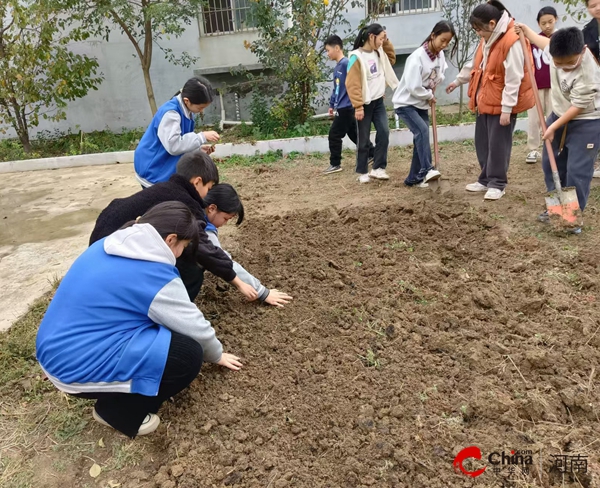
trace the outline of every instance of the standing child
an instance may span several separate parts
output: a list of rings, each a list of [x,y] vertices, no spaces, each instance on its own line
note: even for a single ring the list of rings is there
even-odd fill
[[[516,29],[522,29],[526,37],[533,43],[542,48],[551,59],[551,83],[553,112],[547,120],[547,130],[543,137],[551,141],[562,186],[575,186],[580,209],[584,210],[589,196],[595,161],[598,154],[600,142],[600,70],[592,53],[585,45],[582,33],[574,27],[557,30],[550,39],[537,34],[527,26],[519,24]],[[548,192],[555,190],[547,150],[544,146],[542,163]],[[543,212],[538,220],[548,221],[548,212]],[[579,233],[582,229],[574,228],[573,233]]]
[[[347,135],[353,143],[357,144],[357,132],[355,112],[347,93],[345,84],[347,75],[348,59],[344,56],[343,43],[340,37],[332,34],[325,42],[325,49],[330,60],[336,61],[337,65],[334,70],[333,91],[330,98],[329,115],[333,120],[329,133],[330,166],[322,173],[326,175],[342,171],[341,163],[343,138]],[[373,158],[374,148],[369,138],[369,161]]]
[[[552,108],[550,82],[550,62],[548,56],[544,53],[544,49],[532,44],[531,47],[533,56],[536,82],[539,92],[543,112],[547,118],[552,112]],[[541,140],[540,123],[537,109],[534,107],[528,111],[528,154],[525,161],[530,164],[536,163],[540,157],[539,148]],[[537,22],[542,31],[538,34],[549,38],[554,33],[556,22],[558,18],[556,10],[552,7],[543,7],[539,12],[537,16]]]
[[[387,37],[385,29],[379,24],[372,24],[360,30],[354,44],[354,49],[349,55],[348,71],[346,81],[347,92],[355,112],[355,117],[357,121],[357,156],[356,171],[359,175],[359,183],[368,183],[371,178],[386,180],[390,177],[386,172],[389,141],[389,126],[384,99],[386,84],[394,89],[398,86],[399,82],[392,67],[396,59],[394,47]],[[368,166],[371,122],[375,126],[376,134],[373,169],[368,174]]]
[[[588,48],[592,53],[597,61],[600,62],[600,39],[599,33],[600,15],[600,0],[586,0],[585,2],[588,12],[592,17],[591,21],[585,25],[583,29],[584,41]],[[600,165],[597,160],[593,177],[596,178],[600,178]]]
[[[202,147],[207,142],[217,142],[220,137],[218,133],[213,131],[194,133],[195,124],[193,114],[201,114],[210,104],[214,98],[214,91],[209,81],[202,77],[195,77],[188,80],[182,89],[174,97],[159,108],[142,138],[134,153],[134,167],[137,179],[144,188],[166,181],[175,173],[177,163],[183,154],[202,148],[209,154],[213,151],[211,147]]]
[[[447,68],[444,51],[456,34],[452,23],[445,21],[440,21],[434,27],[431,33],[421,46],[410,55],[407,59],[402,77],[393,97],[393,102],[396,113],[406,124],[413,134],[413,154],[410,172],[404,183],[408,186],[428,187],[428,181],[434,180],[440,177],[440,172],[433,168],[429,134],[429,116],[428,109],[435,101],[434,91],[436,86],[444,80],[444,73]],[[455,54],[456,48],[455,44],[451,54]]]
[[[534,106],[534,97],[531,82],[524,65],[524,55],[531,56],[530,48],[524,53],[518,37],[513,28],[514,22],[506,8],[497,0],[489,0],[488,2],[475,8],[470,18],[471,25],[482,39],[475,53],[473,63],[465,66],[455,81],[447,87],[448,94],[462,84],[469,82],[468,92],[470,109],[477,114],[475,132],[475,148],[481,171],[478,181],[466,186],[466,190],[472,192],[485,192],[484,200],[498,200],[505,194],[505,190],[512,146],[513,133],[518,113],[523,112]]]

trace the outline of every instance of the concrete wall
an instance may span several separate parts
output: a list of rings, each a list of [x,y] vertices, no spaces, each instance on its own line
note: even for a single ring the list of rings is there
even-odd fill
[[[108,42],[101,41],[81,43],[73,47],[75,51],[97,57],[105,79],[98,90],[68,105],[67,120],[56,123],[42,122],[37,130],[84,131],[100,130],[108,128],[116,132],[123,128],[145,127],[151,119],[151,115],[140,65],[130,41],[116,31]],[[256,38],[256,32],[246,32],[214,36],[200,36],[199,23],[192,23],[181,38],[165,41],[164,45],[178,53],[185,51],[199,58],[197,65],[189,69],[171,65],[165,60],[161,51],[155,46],[151,72],[157,104],[162,104],[172,96],[195,71],[209,70],[225,73],[232,67],[239,65],[255,65],[258,61],[243,45],[245,40],[250,42]],[[378,21],[385,26],[392,41],[397,49],[411,50],[420,44],[433,26],[442,16],[440,12],[383,17]],[[564,7],[551,1],[529,0],[505,0],[505,5],[518,20],[534,25],[537,12],[542,6],[553,5],[562,15]],[[220,121],[220,105],[217,100],[206,112],[205,122],[212,123]],[[348,13],[347,20],[355,27],[365,16],[364,8],[357,8]],[[440,103],[455,103],[458,96],[456,92],[450,96],[440,93]],[[235,120],[232,101],[226,100],[227,118]],[[407,55],[399,56],[396,70],[399,78]],[[246,96],[242,101],[242,118],[247,118],[247,105],[251,96]],[[457,73],[452,67],[446,75],[447,82],[451,81]],[[391,93],[388,88],[387,100],[391,101]],[[10,131],[5,137],[15,137]]]

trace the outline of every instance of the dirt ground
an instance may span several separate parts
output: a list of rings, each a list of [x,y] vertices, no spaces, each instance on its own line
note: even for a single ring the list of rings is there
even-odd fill
[[[324,487],[586,487],[600,487],[599,386],[600,352],[599,266],[600,188],[595,184],[585,217],[585,232],[579,236],[560,235],[534,220],[543,207],[543,185],[540,166],[524,164],[526,150],[521,137],[516,142],[506,197],[497,202],[482,202],[482,194],[465,194],[463,185],[477,180],[478,168],[471,143],[442,145],[443,168],[451,192],[443,194],[401,185],[409,164],[409,149],[390,151],[390,181],[359,186],[351,170],[351,155],[344,160],[345,172],[323,178],[318,172],[328,165],[325,157],[309,157],[250,167],[222,166],[223,179],[238,188],[246,208],[247,221],[238,229],[231,223],[224,233],[224,247],[268,286],[290,292],[295,302],[281,310],[247,303],[216,279],[209,279],[197,303],[215,327],[227,351],[241,355],[246,367],[237,374],[208,364],[188,390],[161,409],[162,425],[154,435],[131,442],[89,420],[89,404],[85,402],[86,421],[78,427],[87,447],[65,450],[66,443],[46,429],[48,412],[32,425],[31,446],[11,445],[5,455],[26,457],[23,468],[36,467],[27,486],[194,488],[231,486],[243,488]],[[453,471],[452,460],[461,449],[474,445],[482,449],[484,460],[464,463],[470,472],[487,465],[486,473],[473,479]],[[500,465],[496,472],[486,458],[492,452],[531,451],[533,465]],[[553,455],[586,456],[587,472],[560,473]],[[17,416],[28,386],[20,386],[6,411]],[[88,471],[93,462],[102,467],[100,476],[91,479]],[[51,387],[38,394],[45,398],[60,398]],[[114,167],[115,172],[114,178],[124,177],[123,167]],[[60,400],[65,409],[74,408],[69,401]]]

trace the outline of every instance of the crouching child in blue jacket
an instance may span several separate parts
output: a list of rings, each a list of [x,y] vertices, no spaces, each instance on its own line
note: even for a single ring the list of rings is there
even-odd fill
[[[50,381],[61,391],[84,398],[97,399],[92,417],[102,424],[113,427],[131,438],[153,432],[160,423],[157,413],[162,403],[187,387],[199,373],[203,361],[215,363],[237,371],[242,365],[236,356],[225,353],[210,323],[190,300],[174,263],[188,244],[197,240],[197,222],[189,208],[181,202],[164,202],[154,207],[135,221],[89,247],[73,264],[63,279],[41,323],[36,340],[36,352],[39,363]]]

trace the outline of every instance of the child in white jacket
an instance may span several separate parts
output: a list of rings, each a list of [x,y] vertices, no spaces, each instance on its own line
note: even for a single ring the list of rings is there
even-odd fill
[[[413,142],[414,146],[411,166],[409,174],[404,183],[408,186],[428,187],[428,181],[440,178],[440,172],[432,167],[432,155],[429,140],[429,119],[428,108],[436,101],[434,91],[436,86],[444,80],[444,73],[447,68],[444,52],[456,34],[451,22],[443,20],[435,25],[431,33],[424,43],[408,57],[400,83],[393,96],[393,102],[396,113],[403,120],[414,136]],[[456,49],[456,42],[452,54]]]

